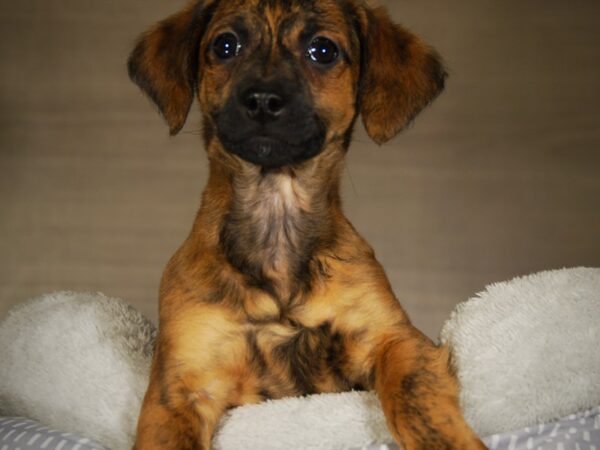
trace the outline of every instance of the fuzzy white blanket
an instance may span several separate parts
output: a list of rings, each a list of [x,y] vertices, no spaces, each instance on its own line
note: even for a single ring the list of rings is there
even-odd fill
[[[600,269],[577,268],[546,272],[490,286],[476,297],[458,306],[442,330],[442,340],[451,346],[462,387],[462,399],[466,417],[477,432],[486,435],[540,423],[600,404]],[[93,438],[115,450],[130,448],[149,366],[153,327],[134,310],[123,302],[95,294],[56,293],[27,302],[13,310],[0,326],[0,414],[27,416],[53,427],[71,431]],[[391,442],[378,401],[373,394],[352,392],[285,399],[234,409],[223,421],[214,442],[216,450],[229,450],[245,448],[269,450],[295,449],[334,450]]]

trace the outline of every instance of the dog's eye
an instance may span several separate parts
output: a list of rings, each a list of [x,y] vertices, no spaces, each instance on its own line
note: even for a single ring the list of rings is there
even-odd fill
[[[213,50],[216,55],[219,59],[226,60],[238,55],[241,49],[241,45],[236,35],[230,32],[226,32],[216,37],[213,43]]]
[[[339,56],[339,50],[336,44],[328,38],[322,37],[316,37],[311,43],[308,48],[306,54],[307,57],[314,62],[319,64],[326,65],[332,64]]]

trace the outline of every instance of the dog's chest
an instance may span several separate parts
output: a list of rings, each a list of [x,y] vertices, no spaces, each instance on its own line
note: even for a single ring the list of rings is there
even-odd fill
[[[263,262],[268,264],[273,272],[283,272],[289,264],[289,253],[299,246],[301,237],[299,232],[302,219],[302,213],[298,196],[295,192],[290,177],[280,176],[257,190],[256,195],[247,211],[250,218],[249,224],[253,225],[254,231],[263,245],[255,250],[263,255]]]
[[[292,282],[309,262],[318,234],[311,208],[309,196],[303,186],[289,175],[283,174],[272,174],[267,176],[239,180],[235,191],[236,195],[230,207],[221,236],[221,242],[226,251],[228,259],[236,268],[260,284],[269,284],[274,292],[283,297],[290,295]]]
[[[301,229],[304,216],[303,199],[303,191],[294,182],[290,176],[284,175],[274,175],[264,179],[247,193],[248,197],[238,207],[248,219],[247,223],[262,245],[255,250],[261,250],[265,254],[271,256],[271,261],[274,266],[285,256],[286,252],[299,246],[302,241]]]
[[[267,397],[276,398],[289,395],[300,395],[318,392],[336,392],[346,390],[354,386],[343,374],[343,367],[346,362],[344,337],[339,333],[333,331],[328,321],[316,327],[307,327],[291,323],[275,323],[251,326],[246,334],[250,365],[261,381],[261,390]]]

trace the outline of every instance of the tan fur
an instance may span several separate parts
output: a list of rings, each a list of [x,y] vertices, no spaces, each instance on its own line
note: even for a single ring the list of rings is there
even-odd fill
[[[305,22],[312,18],[293,1],[285,5],[275,0],[248,0],[227,2],[200,1],[154,28],[140,41],[130,60],[131,77],[153,96],[173,130],[180,129],[191,102],[189,80],[198,79],[197,95],[204,118],[206,148],[211,170],[199,212],[190,235],[168,263],[160,288],[160,328],[148,389],[139,420],[136,449],[210,450],[210,440],[221,415],[229,408],[270,398],[362,388],[377,390],[393,436],[405,449],[481,449],[485,448],[463,420],[459,407],[457,383],[449,368],[447,349],[440,349],[410,324],[373,252],[343,215],[339,193],[340,174],[347,147],[347,135],[360,112],[371,136],[379,143],[392,137],[440,90],[441,65],[432,51],[407,31],[393,24],[382,10],[370,10],[361,3],[348,1],[346,10],[333,0],[321,1],[322,34],[334,39],[348,54],[348,61],[323,72],[301,62],[299,75],[307,81],[316,112],[328,122],[323,151],[305,162],[266,171],[227,152],[216,134],[212,116],[223,107],[238,82],[235,74],[259,67],[265,77],[292,69],[285,53],[302,56],[298,42]],[[264,42],[249,42],[245,55],[262,54],[226,64],[215,64],[208,49],[215,36],[227,30],[232,16],[240,15]],[[188,45],[180,33],[195,20],[203,20],[208,10],[211,16],[198,46],[198,74],[186,72],[190,66],[166,39],[166,29]],[[383,80],[400,91],[399,98],[391,98]],[[273,45],[279,29],[287,29],[281,44]],[[362,56],[359,37],[371,52]],[[262,17],[257,11],[261,4],[268,4]],[[402,55],[395,54],[399,41],[403,47]],[[171,75],[164,75],[170,60]],[[370,67],[361,67],[361,57]],[[352,24],[361,27],[360,36]]]

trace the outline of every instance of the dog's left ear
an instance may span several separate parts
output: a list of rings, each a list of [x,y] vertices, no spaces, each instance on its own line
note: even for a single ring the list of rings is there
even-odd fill
[[[366,130],[374,141],[381,144],[392,138],[410,123],[413,118],[443,90],[445,79],[447,75],[439,55],[417,37],[391,20],[387,12],[382,8],[369,9],[365,8],[362,15],[363,43],[362,68],[360,95],[360,110]]]
[[[192,103],[197,82],[200,39],[209,19],[210,1],[200,0],[191,4],[183,10],[162,21],[141,36],[128,61],[129,76],[156,104],[169,125],[171,135],[177,134],[184,125]]]

